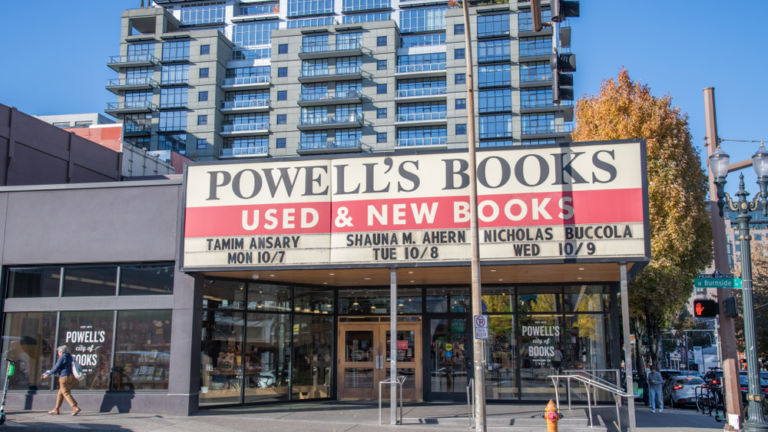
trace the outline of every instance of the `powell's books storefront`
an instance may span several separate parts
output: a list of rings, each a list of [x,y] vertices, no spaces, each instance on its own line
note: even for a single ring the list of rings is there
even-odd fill
[[[190,414],[201,407],[320,399],[375,400],[379,381],[387,379],[394,356],[407,400],[463,400],[472,369],[467,152],[434,152],[190,165],[183,180],[70,186],[4,188],[0,192],[0,204],[9,216],[0,229],[3,238],[4,354],[24,365],[12,381],[11,404],[39,408],[53,400],[54,384],[38,377],[51,365],[56,345],[68,344],[89,374],[77,393],[87,408]],[[477,181],[484,312],[489,316],[486,375],[487,399],[502,401],[539,401],[552,397],[549,376],[557,370],[582,369],[604,374],[620,365],[618,289],[619,263],[626,263],[632,275],[650,258],[644,142],[622,141],[484,151],[478,153]],[[396,354],[390,353],[390,310],[397,308]],[[389,302],[394,289],[398,304]]]

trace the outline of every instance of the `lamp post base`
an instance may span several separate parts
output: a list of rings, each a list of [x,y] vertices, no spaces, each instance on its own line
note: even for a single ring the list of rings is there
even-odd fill
[[[768,432],[768,423],[754,423],[750,421],[748,421],[743,424],[743,431],[752,432]]]

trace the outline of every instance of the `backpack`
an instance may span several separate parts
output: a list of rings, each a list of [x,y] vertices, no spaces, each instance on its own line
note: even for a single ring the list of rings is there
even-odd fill
[[[76,358],[72,357],[72,376],[79,381],[83,381],[85,377],[82,367],[75,359]]]

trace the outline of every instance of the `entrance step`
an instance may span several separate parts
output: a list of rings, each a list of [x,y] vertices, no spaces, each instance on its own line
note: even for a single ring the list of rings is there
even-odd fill
[[[486,425],[489,431],[536,432],[540,432],[547,426],[543,416],[527,416],[513,417],[498,415],[488,415],[486,419]],[[607,432],[607,429],[600,418],[596,416],[594,420],[594,427],[590,427],[586,413],[582,414],[577,411],[570,412],[566,411],[563,418],[558,423],[559,431],[566,432]],[[431,425],[438,426],[443,430],[469,430],[470,422],[467,417],[425,417],[423,418],[403,418],[403,425]]]

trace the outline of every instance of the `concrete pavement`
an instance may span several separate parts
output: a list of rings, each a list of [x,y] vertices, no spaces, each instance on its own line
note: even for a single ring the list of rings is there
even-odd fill
[[[217,432],[253,431],[276,432],[313,431],[322,432],[435,432],[468,430],[467,406],[463,404],[434,404],[405,406],[403,426],[378,425],[378,411],[375,405],[332,402],[316,403],[209,409],[190,417],[178,417],[133,413],[106,413],[84,412],[73,418],[64,409],[61,416],[52,416],[43,411],[9,411],[7,423],[0,427],[0,431],[126,431],[169,432],[194,431]],[[644,405],[637,408],[638,432],[713,432],[722,430],[724,424],[691,410],[669,409],[653,415]],[[488,431],[530,432],[546,430],[542,416],[544,405],[527,405],[488,404]],[[605,431],[616,432],[614,407],[607,406],[594,409],[595,429],[589,429],[586,409],[579,407],[570,412],[565,408],[560,430],[564,432]],[[384,421],[389,422],[389,410],[384,410]]]

